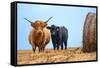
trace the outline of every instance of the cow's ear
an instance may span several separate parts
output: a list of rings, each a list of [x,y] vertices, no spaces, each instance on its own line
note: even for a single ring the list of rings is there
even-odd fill
[[[49,26],[47,26],[47,29],[51,29],[51,27]]]
[[[42,26],[45,27],[47,26],[47,23],[46,23]]]
[[[59,27],[56,27],[57,32],[59,29]]]
[[[59,27],[56,27],[56,29],[59,29]]]

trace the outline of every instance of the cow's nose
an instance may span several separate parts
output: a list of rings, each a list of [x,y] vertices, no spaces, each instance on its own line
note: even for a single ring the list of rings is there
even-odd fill
[[[38,32],[38,35],[41,35],[41,32]]]

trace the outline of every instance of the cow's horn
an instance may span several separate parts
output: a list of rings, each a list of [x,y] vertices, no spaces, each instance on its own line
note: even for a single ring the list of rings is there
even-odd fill
[[[50,17],[47,21],[44,22],[46,23],[54,16]]]
[[[23,18],[26,20],[31,23],[33,23],[31,21],[26,18]]]

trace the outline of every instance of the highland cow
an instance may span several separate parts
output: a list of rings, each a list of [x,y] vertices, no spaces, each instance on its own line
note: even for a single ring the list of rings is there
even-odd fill
[[[32,46],[33,52],[37,51],[36,50],[36,47],[38,47],[40,53],[40,51],[44,51],[46,45],[49,43],[50,39],[50,33],[48,29],[46,28],[47,24],[47,22],[53,17],[50,17],[47,21],[43,22],[45,21],[36,20],[38,21],[32,22],[25,18],[25,20],[26,20],[31,23],[31,25],[33,28],[29,35],[29,42]]]

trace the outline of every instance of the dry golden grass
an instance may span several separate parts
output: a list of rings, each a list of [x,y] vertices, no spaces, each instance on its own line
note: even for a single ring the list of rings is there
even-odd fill
[[[55,51],[51,49],[47,49],[43,52],[40,52],[40,54],[37,50],[34,54],[32,51],[33,50],[21,50],[17,51],[17,62],[19,65],[22,64],[30,64],[45,63],[51,63],[62,62],[66,62],[79,61],[83,61],[96,60],[96,52],[88,53],[83,53],[81,50],[81,48],[69,48],[66,50],[58,50],[60,51],[56,50]]]

